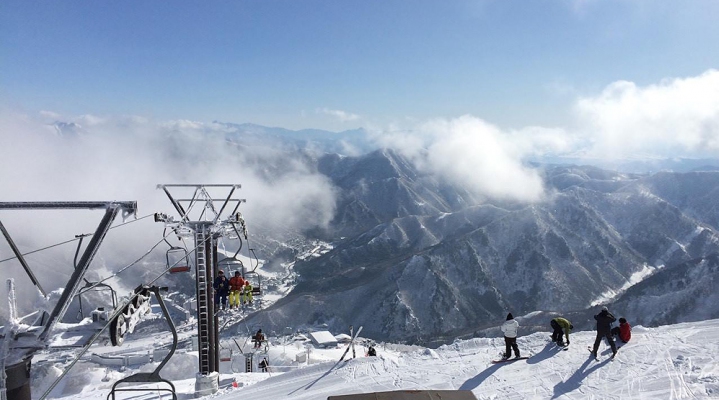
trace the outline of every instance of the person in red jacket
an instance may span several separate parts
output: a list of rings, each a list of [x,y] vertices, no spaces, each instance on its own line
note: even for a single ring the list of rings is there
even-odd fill
[[[627,343],[631,338],[631,326],[624,317],[618,319],[620,324],[619,327],[612,328],[611,332],[613,336],[617,336],[623,343]]]
[[[239,308],[241,300],[242,293],[245,281],[240,275],[240,271],[236,271],[234,276],[229,281],[230,289],[230,293],[229,298],[230,308]]]

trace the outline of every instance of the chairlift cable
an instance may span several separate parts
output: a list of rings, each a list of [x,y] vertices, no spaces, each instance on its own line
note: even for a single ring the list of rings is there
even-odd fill
[[[89,290],[110,279],[118,276],[118,275],[139,262],[147,256],[164,241],[166,241],[166,237],[173,233],[171,232],[166,234],[162,239],[155,244],[141,256],[137,259],[131,263],[109,276],[95,283],[91,286],[87,288]],[[177,264],[181,259],[174,263]]]
[[[41,248],[39,249],[33,250],[21,255],[25,256],[42,251],[79,240],[80,240],[80,237],[76,237],[76,238]],[[139,218],[110,227],[109,229],[113,229],[119,227],[135,222],[136,222],[154,215],[154,213]],[[14,256],[4,259],[0,260],[0,264],[1,263],[12,260],[18,258]],[[91,236],[94,234],[88,234],[85,236]]]

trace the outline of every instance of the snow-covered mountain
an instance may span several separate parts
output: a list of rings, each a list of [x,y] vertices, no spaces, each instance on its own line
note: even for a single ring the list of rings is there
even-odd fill
[[[542,166],[545,182],[551,193],[548,200],[534,204],[507,203],[476,196],[421,172],[395,152],[383,149],[358,158],[330,155],[318,160],[318,169],[329,176],[341,191],[331,237],[345,236],[334,243],[334,249],[324,256],[295,263],[299,284],[285,299],[252,317],[253,322],[275,327],[324,323],[337,328],[354,323],[363,323],[367,337],[427,344],[480,330],[508,312],[527,313],[539,310],[555,312],[580,311],[598,302],[611,302],[637,282],[668,265],[681,270],[687,262],[719,252],[716,218],[712,213],[714,193],[719,189],[719,172],[667,173],[652,175],[624,174],[591,167]],[[649,319],[647,323],[680,321],[669,317]],[[687,315],[715,315],[714,305],[709,311]],[[677,298],[677,303],[694,304]],[[655,314],[638,308],[636,312]],[[694,289],[684,292],[692,297]]]

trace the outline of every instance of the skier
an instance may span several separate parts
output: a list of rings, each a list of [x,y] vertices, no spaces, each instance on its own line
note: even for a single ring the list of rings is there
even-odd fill
[[[254,344],[254,348],[256,349],[260,348],[262,344],[265,340],[264,334],[262,333],[262,329],[259,329],[253,337]]]
[[[216,307],[221,305],[223,311],[226,307],[227,301],[227,297],[229,290],[229,283],[222,270],[219,270],[217,276],[214,281],[213,286],[215,290],[215,294],[214,298]]]
[[[236,271],[234,276],[229,281],[230,289],[230,293],[229,300],[230,308],[239,307],[242,295],[244,284],[244,279],[240,275],[240,271]]]
[[[611,329],[612,336],[617,336],[623,343],[627,343],[631,338],[631,326],[624,317],[620,317],[619,320],[620,325]]]
[[[552,341],[558,343],[556,344],[560,346],[564,346],[564,342],[562,338],[563,332],[566,339],[566,345],[570,345],[569,335],[573,327],[569,320],[562,317],[557,317],[551,320],[550,324],[553,329],[552,337]]]
[[[512,348],[515,354],[515,358],[520,358],[520,353],[516,341],[519,325],[511,313],[508,313],[506,320],[501,327],[501,331],[503,332],[505,341],[505,351],[503,359],[510,359]]]
[[[593,348],[591,352],[594,357],[597,358],[597,352],[602,339],[602,338],[606,338],[613,352],[612,358],[616,357],[617,349],[611,334],[611,324],[616,321],[616,318],[611,314],[606,306],[603,306],[601,312],[593,317],[597,321],[596,325],[597,333]]]
[[[252,292],[253,288],[251,284],[248,280],[246,280],[244,286],[244,294],[242,303],[251,305],[253,301],[253,297]]]

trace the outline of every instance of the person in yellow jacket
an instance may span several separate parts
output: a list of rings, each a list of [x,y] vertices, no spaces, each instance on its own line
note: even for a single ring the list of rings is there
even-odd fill
[[[253,288],[249,281],[245,281],[244,290],[243,304],[247,304],[251,305],[253,301],[253,296],[252,292]]]
[[[233,277],[229,281],[230,288],[229,303],[231,308],[240,307],[241,299],[243,292],[245,280],[240,276],[240,271],[236,271]]]
[[[569,338],[569,334],[573,328],[573,326],[570,321],[561,317],[557,317],[551,320],[550,324],[553,329],[552,337],[552,341],[558,343],[556,344],[560,346],[564,346],[564,342],[562,336],[564,334],[566,341],[566,345],[570,344]]]

